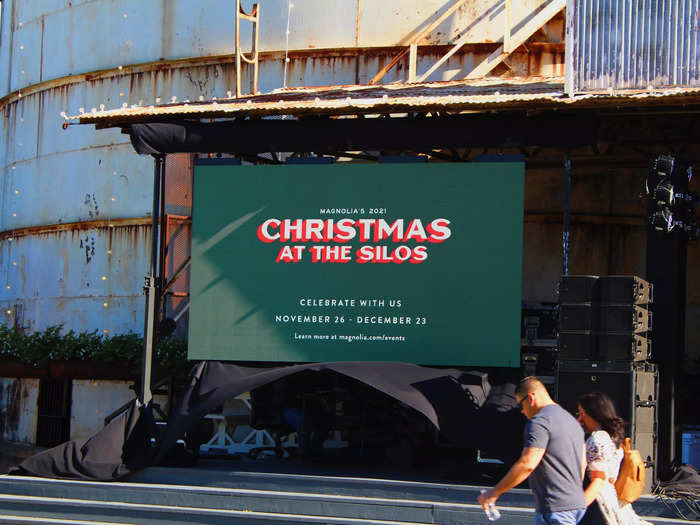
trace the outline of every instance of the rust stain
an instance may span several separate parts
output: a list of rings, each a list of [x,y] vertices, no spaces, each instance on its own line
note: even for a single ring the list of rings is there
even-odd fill
[[[122,229],[126,228],[141,229],[145,227],[151,228],[152,220],[149,216],[143,218],[124,218],[108,220],[85,221],[66,223],[36,226],[7,230],[0,232],[0,240],[30,236],[47,235],[69,233],[73,236],[78,232],[99,229]]]
[[[21,405],[22,391],[20,379],[9,379],[2,389],[2,397],[0,404],[3,407],[2,414],[0,414],[0,435],[4,438],[8,438],[17,433],[19,429],[21,410]]]

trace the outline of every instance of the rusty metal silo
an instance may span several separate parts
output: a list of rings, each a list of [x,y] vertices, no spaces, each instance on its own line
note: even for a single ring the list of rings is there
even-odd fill
[[[117,130],[77,126],[62,131],[63,112],[73,114],[134,105],[143,106],[235,96],[236,88],[235,44],[236,2],[232,0],[43,0],[3,0],[0,36],[0,171],[0,303],[5,321],[34,330],[57,324],[77,330],[97,330],[115,333],[143,330],[142,287],[150,256],[153,159],[136,155],[126,137]],[[261,0],[258,39],[259,56],[259,92],[266,93],[285,87],[401,82],[411,79],[444,80],[463,78],[494,50],[494,43],[504,41],[504,23],[513,27],[514,48],[525,37],[534,44],[510,55],[509,61],[488,74],[530,77],[563,75],[564,49],[563,0],[528,0],[521,2],[474,0],[341,0]],[[170,192],[189,177],[187,156],[170,163]],[[241,19],[241,50],[251,50],[254,40],[251,22]],[[184,217],[189,214],[187,196],[179,195],[170,215]],[[531,35],[517,32],[546,11],[550,10]],[[240,81],[245,92],[250,83],[250,67],[243,67]],[[421,46],[413,63],[405,56],[411,44]],[[253,0],[243,0],[243,11],[251,12]],[[438,68],[430,68],[446,56]]]

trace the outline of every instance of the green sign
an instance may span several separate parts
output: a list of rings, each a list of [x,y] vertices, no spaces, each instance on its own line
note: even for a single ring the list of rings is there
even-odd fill
[[[189,359],[295,362],[342,361],[401,361],[428,365],[519,366],[524,172],[523,163],[404,163],[259,166],[197,165],[195,171],[190,304]]]

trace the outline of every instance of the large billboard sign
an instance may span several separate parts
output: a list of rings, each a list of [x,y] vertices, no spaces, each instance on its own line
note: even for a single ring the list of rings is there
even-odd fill
[[[519,366],[524,172],[523,163],[400,163],[260,166],[197,165],[195,169],[190,307],[189,359],[292,362],[339,361],[402,361],[428,365]]]

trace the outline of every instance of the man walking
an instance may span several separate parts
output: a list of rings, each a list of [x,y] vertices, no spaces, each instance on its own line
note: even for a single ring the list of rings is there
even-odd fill
[[[553,401],[543,383],[533,376],[521,380],[515,391],[515,397],[528,421],[524,433],[524,447],[520,457],[503,478],[493,488],[482,493],[478,500],[484,509],[489,505],[495,503],[499,496],[518,485],[529,477],[530,486],[535,497],[535,525],[575,525],[582,519],[586,508],[582,485],[585,469],[585,448],[583,431],[573,416]]]

